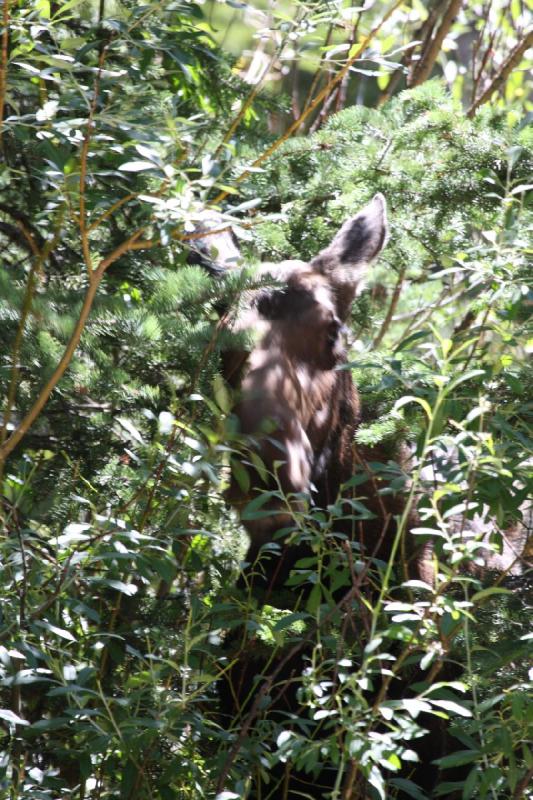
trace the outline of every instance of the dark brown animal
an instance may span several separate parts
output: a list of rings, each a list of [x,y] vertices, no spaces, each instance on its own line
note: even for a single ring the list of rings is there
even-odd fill
[[[357,495],[368,508],[364,521],[344,523],[345,532],[358,542],[362,554],[387,557],[394,530],[394,517],[401,509],[400,498],[379,495],[379,480],[370,473],[367,462],[384,459],[382,454],[355,447],[354,435],[361,419],[360,401],[349,370],[337,369],[344,359],[343,328],[356,295],[364,286],[367,267],[379,254],[387,239],[386,201],[380,193],[354,217],[345,222],[329,246],[308,263],[294,260],[260,266],[260,277],[270,276],[277,286],[249,294],[230,327],[236,332],[247,330],[255,342],[250,351],[238,351],[225,356],[226,379],[239,387],[239,400],[235,409],[241,432],[262,463],[263,469],[248,464],[248,481],[242,480],[242,468],[232,479],[228,500],[242,513],[249,501],[265,490],[276,493],[262,507],[262,517],[251,519],[245,515],[243,522],[250,537],[248,577],[254,573],[254,584],[274,589],[282,585],[297,560],[307,553],[306,548],[283,545],[280,560],[258,561],[262,546],[281,541],[277,532],[293,528],[293,514],[309,502],[323,509],[338,500],[343,485],[358,471],[367,472],[367,481],[357,487]],[[218,264],[234,264],[239,257],[228,231],[205,238]],[[343,493],[348,498],[354,491]]]

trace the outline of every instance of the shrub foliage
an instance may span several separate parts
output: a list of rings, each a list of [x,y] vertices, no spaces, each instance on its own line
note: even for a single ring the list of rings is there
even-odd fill
[[[532,134],[519,114],[485,106],[469,117],[439,81],[429,80],[375,108],[354,105],[330,117],[316,134],[292,138],[262,159],[273,140],[264,119],[274,100],[254,98],[217,42],[199,3],[101,5],[4,2],[11,35],[3,40],[0,190],[0,352],[1,430],[0,787],[10,798],[162,798],[246,798],[259,774],[273,798],[284,796],[276,781],[280,764],[314,778],[325,765],[334,775],[332,797],[425,797],[416,781],[417,740],[435,717],[443,720],[456,743],[440,761],[438,797],[503,798],[525,797],[533,769],[527,675],[527,575],[518,575],[509,532],[524,530],[531,468],[530,278],[527,259],[530,254]],[[293,600],[262,607],[236,584],[246,538],[224,500],[231,455],[242,447],[231,415],[233,395],[221,377],[219,354],[228,343],[217,322],[256,279],[251,268],[216,277],[190,259],[196,222],[209,204],[228,214],[248,261],[309,258],[327,243],[340,223],[379,191],[389,200],[391,238],[352,314],[349,363],[363,398],[364,420],[356,436],[358,444],[408,443],[414,458],[411,476],[392,459],[371,466],[390,491],[406,491],[406,509],[417,506],[421,524],[416,534],[406,532],[404,514],[390,562],[363,566],[335,532],[336,508],[309,507],[295,518],[296,530],[312,542],[314,555],[293,576],[290,596],[307,584],[306,600],[295,609]],[[257,709],[228,721],[221,712],[218,687],[244,653],[258,653]],[[402,568],[402,542],[407,535],[422,535],[433,547],[435,582],[408,580]],[[292,647],[302,654],[301,671],[293,677],[300,713],[269,714],[269,703],[283,687],[278,668]],[[495,575],[480,569],[481,550],[491,551]],[[365,519],[364,497],[353,506],[354,520]],[[332,582],[328,554],[341,552]],[[238,134],[227,124],[241,106]],[[355,587],[342,609],[335,598]]]

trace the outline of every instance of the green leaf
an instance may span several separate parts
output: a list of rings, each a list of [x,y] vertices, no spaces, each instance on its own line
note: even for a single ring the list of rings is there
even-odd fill
[[[69,641],[75,642],[76,638],[68,631],[45,621],[39,620],[34,623],[37,627],[45,629],[59,637]]]
[[[512,591],[503,587],[498,587],[489,587],[485,589],[481,590],[473,595],[471,599],[474,604],[489,597],[495,595],[510,595],[514,593]]]
[[[53,730],[57,730],[66,726],[69,722],[69,717],[56,717],[49,719],[43,719],[31,724],[31,731],[42,732]]]
[[[30,722],[22,718],[9,709],[0,709],[0,718],[11,724],[16,725],[30,726]]]
[[[50,19],[51,9],[50,0],[35,0],[34,5],[36,10],[40,17],[46,19]]]
[[[475,762],[480,757],[481,753],[477,750],[460,750],[451,754],[434,760],[432,763],[437,764],[444,769],[451,767],[460,766]]]
[[[471,380],[472,378],[481,376],[486,374],[486,371],[482,369],[473,369],[463,374],[458,376],[451,381],[445,387],[444,391],[447,395],[452,391],[458,386],[462,383]]]
[[[425,330],[418,331],[408,336],[399,343],[396,347],[393,352],[396,353],[406,349],[410,347],[413,343],[426,338],[431,335],[431,331]]]
[[[232,473],[238,484],[242,492],[246,495],[250,488],[250,477],[247,469],[238,459],[231,459],[231,467]],[[245,516],[246,508],[242,515],[242,519],[249,519]]]
[[[462,796],[462,800],[470,800],[471,797],[475,796],[475,792],[477,785],[479,781],[479,769],[475,767],[471,769],[465,781]]]
[[[386,800],[385,783],[383,776],[381,772],[378,767],[374,765],[371,769],[368,778],[369,783],[375,788],[381,800]]]
[[[471,717],[472,713],[469,709],[455,702],[446,700],[440,700],[430,699],[431,704],[438,707],[455,714],[465,717]]]
[[[524,193],[532,190],[533,188],[533,184],[521,184],[515,187],[514,187],[510,194],[513,195]]]
[[[86,532],[91,528],[91,524],[87,523],[69,523],[65,528],[63,534],[55,540],[56,544],[61,547],[74,543],[87,541],[90,537]]]
[[[400,759],[395,753],[391,753],[391,754],[387,756],[384,765],[391,769],[396,770],[400,770],[402,765]]]
[[[153,162],[144,160],[133,160],[135,161],[126,162],[119,166],[118,169],[125,172],[136,172],[148,170],[152,169],[156,169],[158,167]]]
[[[415,698],[405,698],[398,703],[402,706],[413,719],[416,719],[419,714],[423,712],[431,712],[432,709],[430,703],[424,700]]]
[[[104,582],[109,586],[124,594],[128,596],[132,596],[136,594],[138,590],[137,584],[131,583],[128,584],[122,581],[110,579],[106,579]]]
[[[433,414],[431,407],[425,399],[411,395],[409,396],[405,396],[396,401],[393,408],[393,411],[397,411],[404,406],[410,403],[415,403],[421,406],[430,421],[431,421]]]
[[[255,519],[271,515],[273,511],[259,511],[272,497],[276,497],[278,493],[271,491],[263,492],[259,495],[251,500],[246,506],[241,515],[242,519],[246,520],[251,519]]]
[[[390,785],[399,789],[403,792],[416,800],[430,800],[420,789],[417,785],[408,779],[398,778],[394,777],[389,780]]]
[[[80,5],[87,0],[67,0],[55,13],[52,18],[53,20],[67,16],[67,12]],[[61,45],[64,46],[64,39],[62,39]],[[82,43],[85,40],[81,39]]]
[[[302,612],[294,612],[288,614],[281,619],[277,621],[273,628],[274,631],[280,631],[288,627],[297,621],[309,619],[309,614]]]
[[[316,614],[321,602],[322,592],[320,584],[316,583],[313,587],[306,604],[306,608],[308,612],[312,615]]]

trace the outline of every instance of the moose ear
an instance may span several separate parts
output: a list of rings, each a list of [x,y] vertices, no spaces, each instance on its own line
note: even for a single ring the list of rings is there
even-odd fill
[[[368,264],[377,257],[385,245],[388,233],[385,197],[379,193],[357,215],[344,223],[329,246],[319,253],[311,262],[312,269],[328,277],[336,291],[340,317],[345,318],[356,294],[363,288]]]

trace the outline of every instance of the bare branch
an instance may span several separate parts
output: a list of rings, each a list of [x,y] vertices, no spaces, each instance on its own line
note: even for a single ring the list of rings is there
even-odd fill
[[[444,13],[441,23],[432,39],[422,57],[414,69],[409,85],[411,88],[419,85],[428,79],[442,47],[442,44],[452,25],[462,5],[462,0],[450,0],[449,4]]]
[[[493,94],[501,88],[513,70],[519,63],[526,50],[533,46],[533,30],[531,30],[518,42],[502,65],[496,76],[492,79],[489,85],[482,93],[472,104],[467,112],[469,117],[473,117],[479,107],[489,101]]]
[[[3,28],[1,45],[0,68],[0,150],[3,150],[3,126],[6,90],[7,86],[8,47],[9,41],[9,22],[10,0],[3,0],[3,11],[2,24]]]

